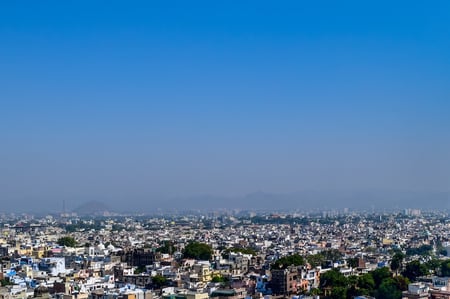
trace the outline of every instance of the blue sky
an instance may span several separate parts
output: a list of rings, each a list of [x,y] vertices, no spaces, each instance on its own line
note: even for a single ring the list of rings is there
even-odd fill
[[[0,196],[7,200],[58,202],[62,199],[80,201],[92,199],[113,200],[182,196],[201,194],[238,195],[259,190],[269,192],[292,192],[309,189],[449,191],[450,174],[450,3],[446,1],[345,1],[194,1],[12,1],[0,4]]]

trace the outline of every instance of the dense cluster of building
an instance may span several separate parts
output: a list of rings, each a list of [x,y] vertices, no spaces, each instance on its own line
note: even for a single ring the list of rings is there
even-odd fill
[[[3,216],[0,232],[0,277],[2,284],[0,291],[0,299],[35,297],[39,298],[142,299],[158,298],[169,299],[233,299],[266,297],[285,298],[315,296],[313,290],[319,288],[321,274],[332,269],[337,269],[346,276],[364,274],[381,267],[389,267],[394,252],[428,246],[432,255],[444,261],[450,253],[450,223],[447,213],[422,213],[416,209],[405,213],[365,214],[347,213],[336,215],[324,214],[307,216],[286,214],[235,215],[231,214],[188,215],[152,217],[112,217],[82,218],[75,215],[49,216],[41,218]],[[431,275],[411,284],[402,296],[406,298],[450,298],[450,278]],[[212,248],[207,259],[186,256],[185,248],[194,241]],[[283,267],[273,267],[274,262],[291,255],[305,256],[305,263]],[[307,258],[324,252],[333,252],[327,259],[318,264],[313,263]],[[419,255],[408,255],[405,260],[422,259],[427,258]],[[72,245],[64,241],[76,241]]]

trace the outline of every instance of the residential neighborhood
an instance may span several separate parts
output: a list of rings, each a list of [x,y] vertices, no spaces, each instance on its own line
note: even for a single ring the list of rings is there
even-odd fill
[[[2,215],[0,233],[1,279],[0,298],[120,299],[202,299],[211,298],[226,299],[263,298],[402,298],[450,298],[450,220],[446,212],[423,212],[419,210],[407,210],[400,212],[350,212],[346,210],[315,213],[259,213],[234,211],[169,215],[137,216],[126,215],[78,216],[74,214],[49,215],[42,217],[27,215]]]

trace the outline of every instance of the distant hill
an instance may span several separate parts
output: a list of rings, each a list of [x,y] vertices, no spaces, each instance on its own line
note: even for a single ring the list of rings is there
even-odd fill
[[[72,211],[80,215],[102,215],[106,213],[110,213],[112,211],[111,210],[105,203],[97,201],[89,201],[79,206],[75,209]]]
[[[159,199],[153,199],[137,201],[131,200],[127,201],[128,207],[139,207],[140,211],[168,210],[173,209],[181,210],[185,209],[190,210],[238,209],[245,210],[275,210],[279,211],[294,210],[321,210],[350,208],[354,210],[386,210],[410,208],[416,208],[428,210],[441,210],[450,208],[450,192],[426,192],[404,191],[328,191],[306,190],[292,193],[268,193],[259,191],[241,196],[231,197],[212,195],[202,195],[186,197]]]

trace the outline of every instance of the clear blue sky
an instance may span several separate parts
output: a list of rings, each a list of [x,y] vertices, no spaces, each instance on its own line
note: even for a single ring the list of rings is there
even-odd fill
[[[49,203],[71,200],[174,197],[202,194],[237,195],[260,190],[267,192],[293,192],[307,189],[449,191],[450,177],[450,1],[444,1],[51,1],[9,1],[0,3],[0,197],[7,202],[38,200]]]

